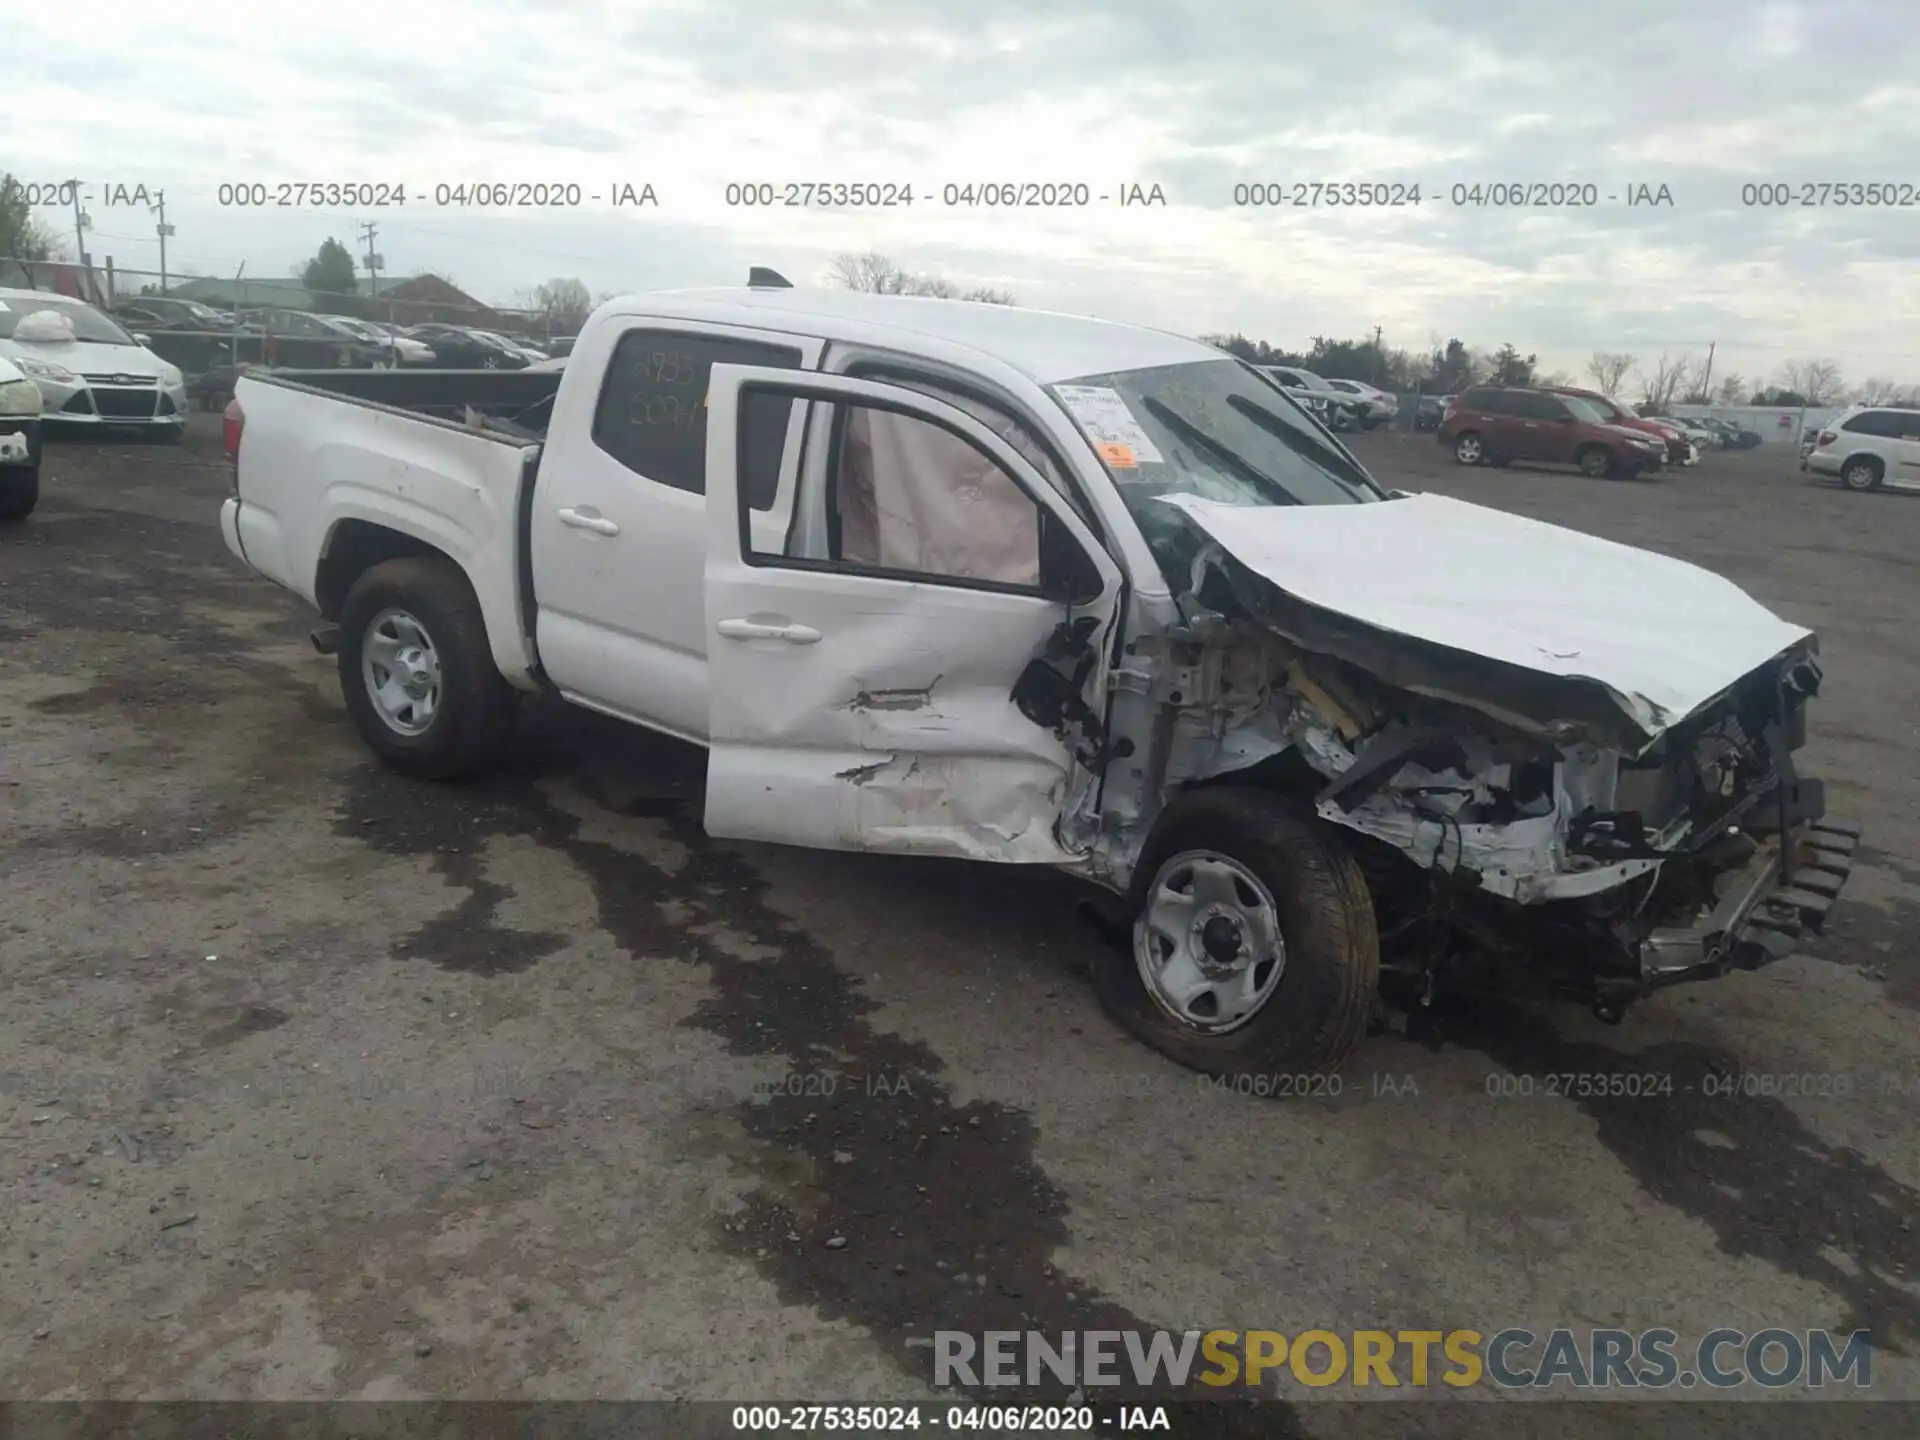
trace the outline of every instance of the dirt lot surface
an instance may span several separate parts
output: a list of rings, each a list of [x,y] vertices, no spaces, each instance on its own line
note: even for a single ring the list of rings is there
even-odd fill
[[[1338,1095],[1288,1103],[1210,1094],[1102,1018],[1083,978],[1094,939],[1051,873],[713,844],[698,828],[698,756],[573,711],[532,715],[512,772],[470,787],[414,786],[375,767],[348,726],[331,663],[311,652],[300,605],[228,559],[216,523],[227,476],[204,416],[185,446],[52,444],[41,511],[0,542],[0,1397],[908,1397],[928,1395],[932,1329],[1673,1327],[1871,1327],[1876,1394],[1920,1396],[1920,1026],[1919,500],[1812,486],[1784,453],[1721,455],[1663,480],[1613,484],[1539,470],[1458,470],[1424,436],[1363,436],[1357,446],[1386,484],[1456,494],[1703,562],[1823,636],[1828,675],[1807,754],[1836,814],[1866,826],[1866,855],[1822,942],[1768,971],[1666,993],[1609,1028],[1579,1011],[1450,1012],[1363,1045]],[[1666,1097],[1491,1096],[1509,1075],[1671,1075]],[[1285,1381],[1294,1404],[1233,1433],[1330,1433],[1309,1390]],[[1735,1099],[1706,1094],[1702,1078],[1728,1069],[1790,1079]],[[1461,1406],[1433,1400],[1421,1433],[1472,1433]]]

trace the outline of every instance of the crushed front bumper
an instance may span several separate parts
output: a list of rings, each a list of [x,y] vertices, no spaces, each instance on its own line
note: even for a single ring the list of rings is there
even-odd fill
[[[1720,900],[1713,912],[1694,926],[1657,929],[1640,943],[1641,983],[1649,990],[1684,982],[1713,978],[1734,969],[1756,969],[1791,954],[1805,935],[1819,933],[1833,904],[1850,875],[1861,831],[1857,826],[1825,819],[1793,826],[1784,853],[1778,836],[1763,843],[1744,867],[1726,877]]]

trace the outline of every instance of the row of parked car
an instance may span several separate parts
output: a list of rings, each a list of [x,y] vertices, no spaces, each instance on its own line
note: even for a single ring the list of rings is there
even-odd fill
[[[1429,426],[1424,413],[1416,416],[1417,428],[1435,430],[1439,441],[1464,465],[1503,465],[1516,461],[1572,465],[1591,476],[1628,478],[1669,467],[1697,465],[1703,450],[1752,448],[1763,442],[1756,432],[1716,420],[1687,420],[1663,416],[1643,416],[1594,390],[1565,386],[1521,387],[1482,385],[1438,399],[1438,415]]]
[[[403,326],[355,317],[279,308],[223,310],[198,301],[172,297],[139,296],[115,306],[113,314],[121,324],[197,374],[247,362],[307,368],[390,368],[429,366],[452,369],[520,369],[547,359],[554,350],[537,348],[525,340],[478,327],[438,323]]]
[[[1331,431],[1373,430],[1394,420],[1398,414],[1399,400],[1393,393],[1359,381],[1326,378],[1300,367],[1271,365],[1259,367],[1278,383],[1289,390],[1293,398]]]

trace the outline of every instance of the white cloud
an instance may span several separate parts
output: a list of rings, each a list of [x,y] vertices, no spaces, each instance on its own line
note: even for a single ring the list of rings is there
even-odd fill
[[[0,100],[0,148],[21,177],[165,186],[174,266],[280,276],[330,234],[346,240],[372,218],[391,272],[433,269],[496,302],[552,274],[577,274],[596,290],[736,282],[756,262],[814,281],[837,251],[879,249],[908,264],[1013,289],[1023,301],[1194,330],[1236,329],[1286,343],[1372,331],[1413,346],[1440,332],[1486,347],[1507,340],[1571,370],[1594,348],[1658,349],[1719,339],[1747,347],[1734,367],[1759,375],[1794,353],[1836,353],[1851,372],[1920,375],[1920,352],[1900,317],[1920,312],[1920,211],[1743,206],[1741,185],[1773,179],[1920,183],[1911,159],[1920,43],[1905,0],[1831,0],[1824,5],[1625,2],[1605,12],[1499,3],[1381,0],[1294,12],[1234,4],[1088,6],[1051,1],[676,0],[647,4],[339,0],[314,13],[211,0],[149,28],[129,29],[124,5],[77,0],[60,7],[62,28],[87,42],[16,57]],[[485,179],[655,185],[660,210],[503,213],[432,204],[433,185]],[[1671,210],[1480,211],[1447,203],[1452,183],[1537,180],[1670,184]],[[1084,181],[1094,193],[1160,182],[1172,208],[1032,211],[941,206],[945,182]],[[386,212],[222,208],[217,186],[237,180],[405,180],[418,198]],[[914,206],[868,213],[729,208],[728,180],[911,182]],[[1417,209],[1235,211],[1232,185],[1252,179],[1421,183]],[[157,261],[150,215],[94,205],[94,246],[123,268]]]

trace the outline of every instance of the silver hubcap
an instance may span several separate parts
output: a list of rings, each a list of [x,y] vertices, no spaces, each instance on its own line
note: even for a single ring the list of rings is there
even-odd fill
[[[1583,459],[1581,467],[1589,476],[1598,476],[1604,474],[1608,466],[1607,457],[1599,452],[1589,452]]]
[[[1851,488],[1862,489],[1871,488],[1874,478],[1874,473],[1870,467],[1862,465],[1851,468],[1846,475],[1846,481]]]
[[[1481,454],[1481,448],[1477,439],[1468,438],[1460,441],[1456,450],[1457,457],[1464,463],[1473,464],[1479,461]]]
[[[1145,988],[1164,1012],[1185,1026],[1209,1034],[1225,1033],[1248,1023],[1273,995],[1285,968],[1285,949],[1279,926],[1277,908],[1269,891],[1244,865],[1215,851],[1188,851],[1168,859],[1156,874],[1134,934],[1136,963]]]
[[[442,686],[440,660],[429,634],[416,618],[401,609],[388,609],[378,614],[368,628],[362,647],[362,675],[366,689],[383,721],[400,735],[417,736],[428,730],[438,712]]]

